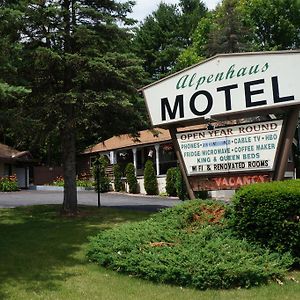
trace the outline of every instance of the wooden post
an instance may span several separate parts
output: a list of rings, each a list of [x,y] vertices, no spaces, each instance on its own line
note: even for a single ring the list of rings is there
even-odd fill
[[[169,130],[172,140],[175,150],[176,155],[179,162],[179,164],[180,170],[187,188],[188,195],[190,199],[195,199],[195,196],[193,191],[190,185],[187,175],[186,169],[185,167],[183,158],[180,151],[179,146],[176,135],[177,131],[177,129],[173,127],[172,126]]]
[[[286,169],[291,147],[292,145],[295,132],[298,121],[299,115],[299,111],[300,107],[299,106],[295,106],[292,110],[289,111],[285,119],[285,124],[283,134],[283,139],[281,147],[279,154],[276,171],[275,170],[274,180],[283,180]]]

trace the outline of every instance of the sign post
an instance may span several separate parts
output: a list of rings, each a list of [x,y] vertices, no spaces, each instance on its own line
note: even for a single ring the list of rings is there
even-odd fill
[[[285,130],[284,134],[285,138],[282,145],[281,151],[279,156],[278,167],[276,171],[276,173],[274,177],[274,180],[282,180],[284,179],[284,175],[286,168],[293,140],[299,117],[299,105],[287,113],[286,117],[286,121]]]
[[[183,159],[181,153],[176,136],[177,131],[176,128],[172,127],[169,130],[173,143],[176,154],[178,160],[181,173],[185,184],[187,189],[188,195],[190,199],[195,199],[195,196],[193,191],[190,185]]]

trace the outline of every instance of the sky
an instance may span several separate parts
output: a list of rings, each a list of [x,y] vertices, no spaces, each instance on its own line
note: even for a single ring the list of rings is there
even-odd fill
[[[164,2],[168,4],[176,4],[180,1],[178,0],[135,0],[136,4],[133,8],[133,12],[134,13],[129,16],[139,21],[142,21],[147,16],[157,9],[158,6],[160,2]],[[220,2],[222,0],[203,0],[203,1],[209,9],[211,9],[215,8],[216,4]]]

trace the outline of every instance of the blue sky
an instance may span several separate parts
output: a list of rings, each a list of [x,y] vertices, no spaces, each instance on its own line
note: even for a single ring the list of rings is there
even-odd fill
[[[138,20],[138,21],[142,21],[145,17],[153,12],[157,7],[160,2],[164,2],[168,4],[175,4],[179,2],[178,0],[135,0],[136,4],[133,9],[133,13],[131,17]],[[209,9],[213,9],[220,0],[205,0],[203,1]],[[125,1],[126,0],[122,0],[121,2]]]

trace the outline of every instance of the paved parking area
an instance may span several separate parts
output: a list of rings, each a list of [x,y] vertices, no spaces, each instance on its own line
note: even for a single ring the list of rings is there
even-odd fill
[[[101,206],[108,207],[123,208],[139,210],[146,210],[155,211],[166,207],[170,207],[182,201],[172,198],[155,196],[133,195],[118,193],[105,193],[100,195]],[[63,200],[63,192],[53,191],[21,190],[23,191],[7,193],[0,192],[0,208],[9,208],[21,206],[52,204],[62,204]],[[84,205],[97,206],[97,194],[93,191],[85,191],[83,192],[78,192],[78,205]]]

